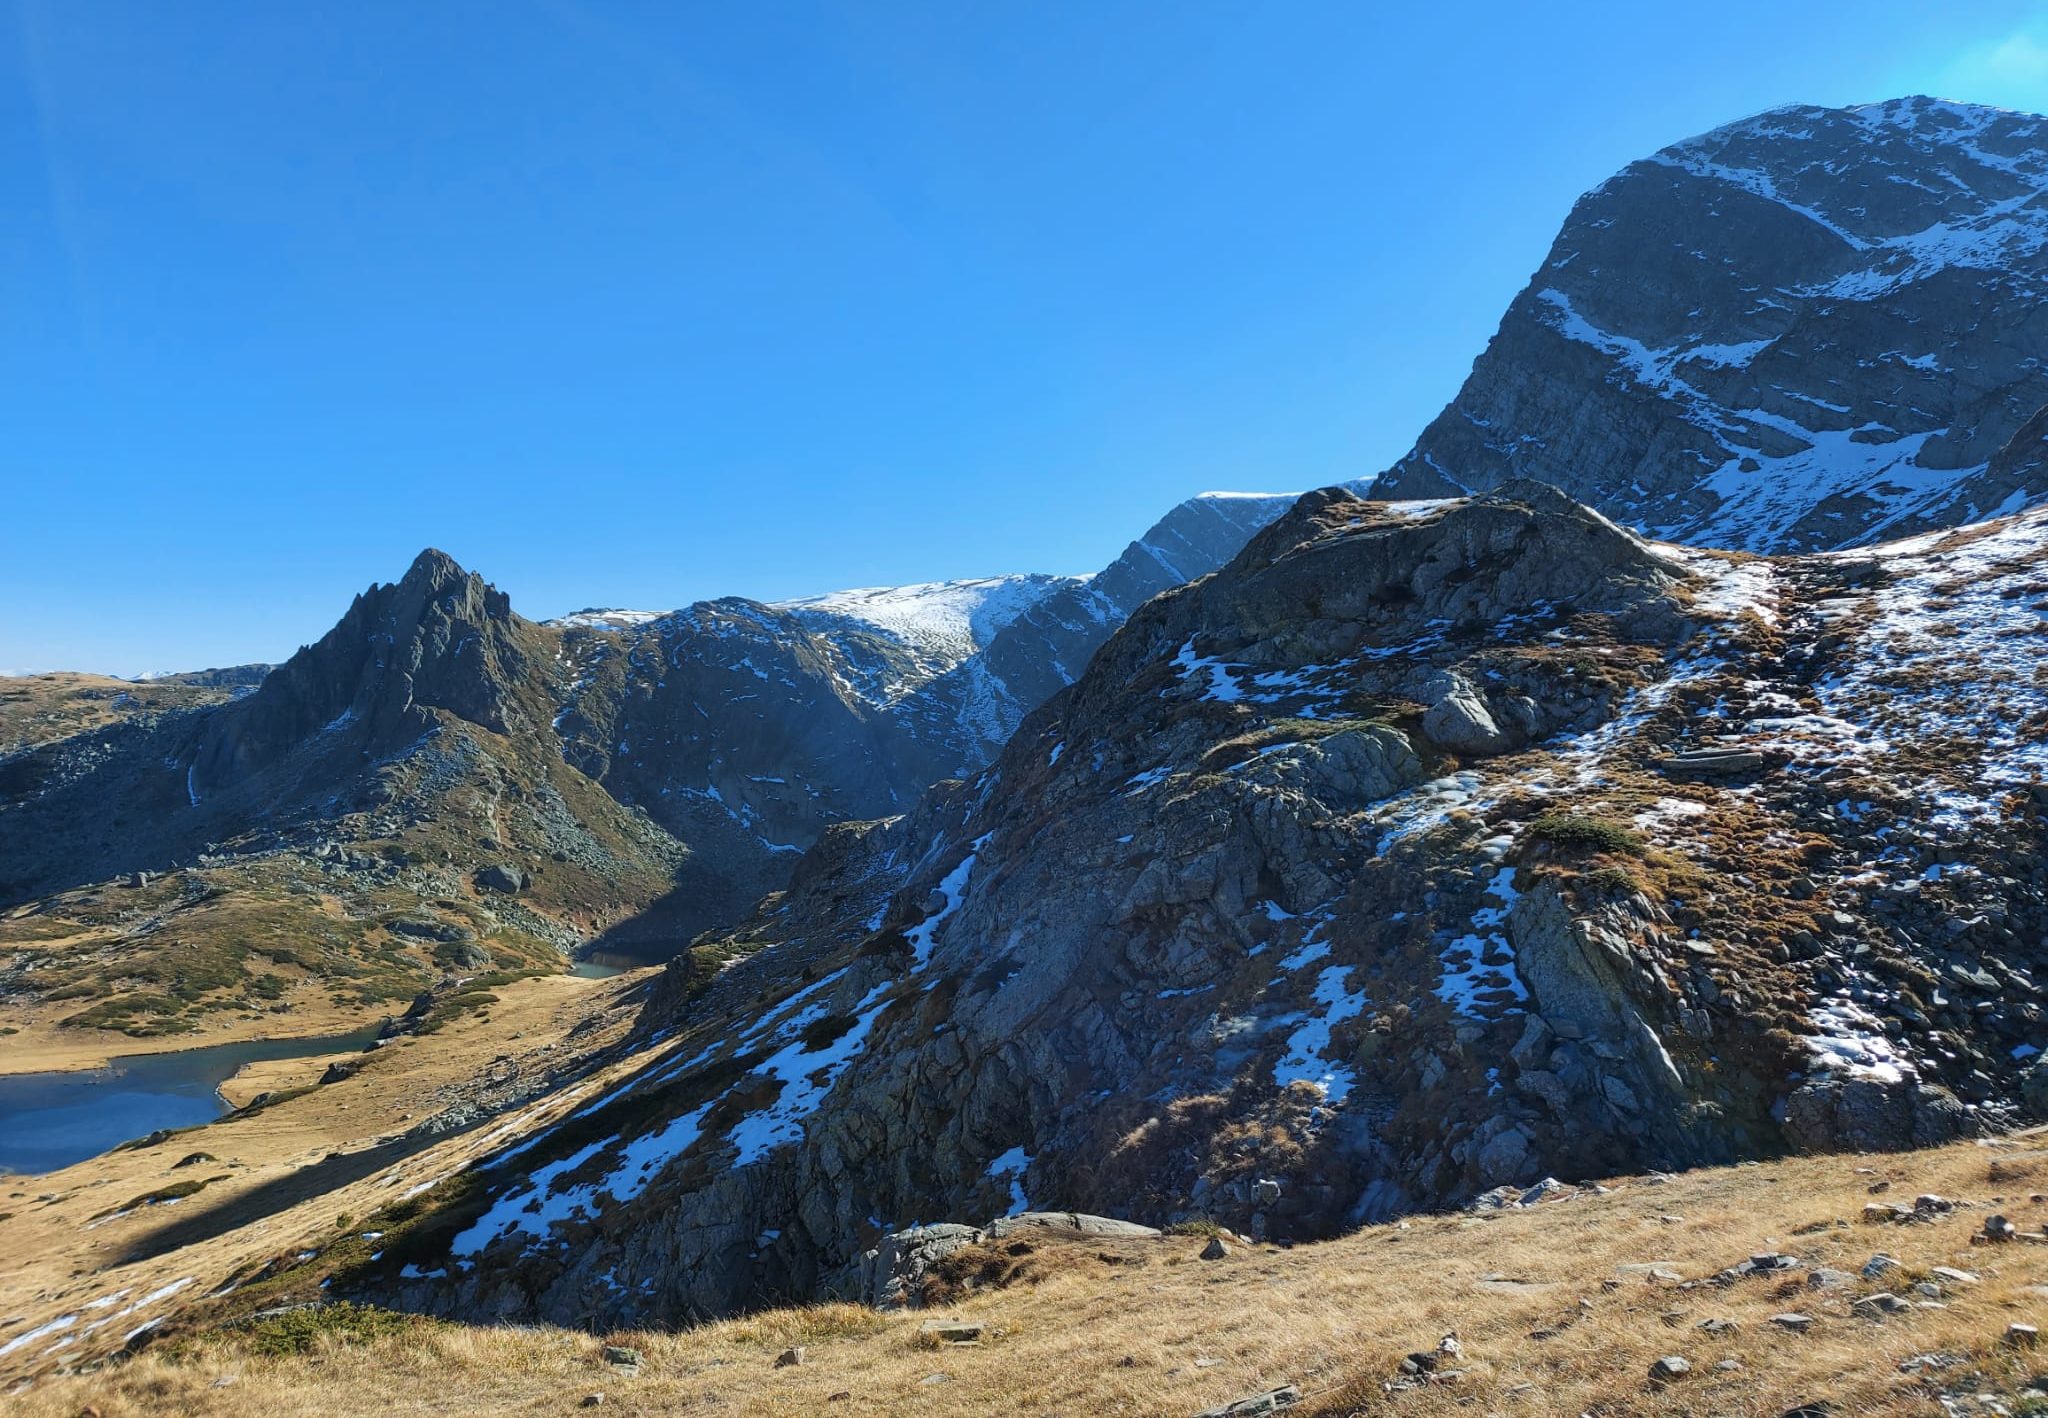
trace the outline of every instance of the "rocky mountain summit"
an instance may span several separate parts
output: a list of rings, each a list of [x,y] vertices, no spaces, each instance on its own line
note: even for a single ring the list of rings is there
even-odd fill
[[[1151,600],[980,774],[936,788],[909,814],[834,828],[728,947],[738,962],[715,974],[678,961],[648,1005],[635,1075],[508,1130],[522,1137],[425,1192],[436,1205],[349,1286],[410,1308],[603,1324],[654,1320],[875,1283],[873,1252],[912,1223],[1062,1209],[1161,1224],[1203,1218],[1255,1237],[1302,1239],[1529,1179],[1692,1165],[1807,1147],[1904,1147],[1974,1133],[2018,1115],[2048,1030],[2042,1011],[2048,689],[2036,669],[2048,591],[2037,572],[2048,510],[1861,552],[1768,559],[1647,542],[1543,485],[1521,482],[1472,498],[1388,505],[1335,489],[1307,496],[1216,575]]]
[[[2009,513],[2048,495],[2035,433],[2013,452],[2006,446],[2048,401],[2048,378],[2037,355],[2048,335],[2048,119],[1919,97],[1844,109],[1793,104],[1673,145],[1626,168],[1577,202],[1537,274],[1516,298],[1459,394],[1377,486],[1379,497],[1426,497],[1483,490],[1523,476],[1543,479],[1630,525],[1672,540],[1761,551],[1839,548]]]

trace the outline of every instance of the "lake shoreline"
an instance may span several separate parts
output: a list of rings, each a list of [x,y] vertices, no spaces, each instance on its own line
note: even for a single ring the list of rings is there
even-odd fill
[[[277,1043],[338,1036],[375,1026],[396,1015],[391,1007],[366,1012],[337,1009],[294,1009],[290,1014],[227,1022],[224,1027],[150,1037],[133,1037],[116,1030],[78,1030],[65,1028],[53,1017],[0,1018],[0,1024],[13,1024],[19,1032],[0,1036],[0,1078],[30,1074],[84,1072],[106,1069],[114,1060],[181,1052],[232,1044]],[[602,980],[654,967],[613,963],[622,956],[567,961],[561,976],[583,980]]]
[[[232,1028],[139,1038],[108,1030],[79,1031],[32,1022],[21,1026],[18,1034],[0,1036],[0,1079],[27,1074],[96,1072],[107,1069],[116,1061],[192,1051],[229,1045],[287,1043],[341,1036],[376,1027],[393,1014],[387,1008],[368,1014],[337,1011],[294,1020],[287,1026]]]

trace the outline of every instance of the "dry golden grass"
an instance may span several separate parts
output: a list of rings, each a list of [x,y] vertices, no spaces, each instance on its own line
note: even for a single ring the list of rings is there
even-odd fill
[[[507,986],[491,1020],[467,1016],[432,1037],[406,1040],[365,1059],[358,1075],[251,1114],[232,1116],[152,1147],[113,1151],[50,1174],[0,1180],[0,1342],[64,1313],[80,1312],[92,1299],[120,1291],[133,1298],[185,1280],[176,1301],[128,1321],[166,1317],[253,1263],[351,1236],[341,1217],[365,1218],[414,1181],[455,1171],[489,1133],[484,1127],[410,1143],[402,1135],[511,1052],[535,1072],[616,1043],[634,1016],[629,980],[598,981],[550,975]],[[165,1206],[125,1209],[127,1202],[192,1180],[215,1178],[202,1194]],[[0,1385],[55,1362],[37,1346],[0,1358]],[[571,1085],[545,1106],[557,1112],[582,1094]],[[194,1172],[177,1165],[195,1152],[212,1159]],[[88,1357],[90,1344],[75,1342],[62,1356]],[[274,1087],[285,1075],[262,1075]]]
[[[2048,1246],[1971,1247],[1969,1239],[1995,1207],[2030,1229],[2048,1215],[2030,1188],[2048,1185],[2048,1169],[2009,1150],[1961,1145],[1917,1155],[1807,1158],[1615,1184],[1614,1192],[1493,1217],[1431,1216],[1289,1251],[1252,1249],[1215,1263],[1196,1259],[1202,1239],[1040,1244],[1040,1261],[1008,1288],[969,1295],[947,1313],[986,1322],[994,1335],[980,1346],[932,1348],[918,1340],[925,1313],[881,1315],[844,1304],[782,1310],[670,1334],[588,1335],[571,1331],[430,1325],[358,1346],[326,1341],[299,1357],[265,1358],[234,1336],[201,1336],[94,1375],[53,1379],[13,1400],[23,1418],[181,1414],[324,1418],[348,1414],[559,1413],[603,1392],[606,1412],[869,1415],[1187,1414],[1289,1380],[1306,1392],[1300,1414],[1716,1415],[1774,1418],[1798,1404],[1825,1399],[1837,1416],[1931,1414],[1935,1390],[2017,1393],[2048,1357],[2002,1346],[2008,1323],[2039,1321],[2048,1307]],[[1655,1261],[1694,1281],[1767,1249],[1854,1273],[1879,1251],[1903,1263],[1883,1283],[1809,1289],[1805,1272],[1687,1288],[1617,1270]],[[1851,1317],[1851,1300],[1879,1289],[1906,1290],[1936,1264],[1975,1271],[1981,1283],[1949,1287],[1942,1303],[1877,1322]],[[1460,1335],[1467,1371],[1459,1382],[1387,1396],[1380,1390],[1406,1352],[1431,1348],[1449,1330]],[[1890,1200],[1935,1190],[1968,1204],[1928,1225],[1862,1225],[1869,1187],[1885,1180]],[[1646,1381],[1652,1360],[1675,1352],[1693,1362],[1691,1377],[1660,1391]],[[617,1376],[601,1359],[604,1342],[635,1346],[646,1361],[638,1377]],[[1901,1361],[1936,1350],[1959,1356],[1957,1365],[1930,1378],[1900,1373]],[[1769,1317],[1793,1309],[1814,1317],[1810,1333],[1782,1332]],[[795,1343],[809,1351],[802,1367],[775,1368],[777,1353]],[[1736,1331],[1717,1337],[1695,1327],[1710,1317],[1735,1321]]]

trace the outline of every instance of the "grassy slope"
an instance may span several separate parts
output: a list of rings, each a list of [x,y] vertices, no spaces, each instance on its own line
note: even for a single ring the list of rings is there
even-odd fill
[[[164,713],[226,702],[234,693],[228,688],[171,681],[135,682],[67,671],[27,676],[0,676],[0,756],[137,719],[147,720]]]
[[[1303,1413],[1774,1414],[1824,1398],[1838,1415],[1930,1413],[1934,1392],[2018,1392],[2048,1358],[2003,1347],[2006,1325],[2048,1316],[2048,1246],[1971,1247],[1968,1237],[1996,1207],[2028,1229],[2048,1215],[2030,1188],[2048,1185],[2048,1156],[2022,1144],[1994,1149],[1970,1145],[1905,1156],[1808,1158],[1613,1184],[1615,1190],[1494,1217],[1431,1216],[1288,1251],[1250,1248],[1218,1263],[1198,1260],[1199,1238],[1039,1246],[1033,1255],[989,1257],[1011,1283],[967,1294],[945,1310],[992,1324],[997,1336],[978,1347],[935,1350],[919,1342],[920,1313],[881,1316],[849,1306],[777,1311],[675,1334],[607,1336],[644,1352],[641,1376],[619,1377],[602,1362],[599,1337],[551,1329],[499,1330],[404,1321],[350,1343],[340,1322],[185,1336],[92,1376],[51,1380],[15,1401],[22,1415],[191,1413],[289,1415],[560,1412],[601,1391],[608,1411],[881,1414],[1189,1413],[1286,1380],[1304,1389]],[[1887,1281],[1825,1291],[1807,1286],[1804,1273],[1688,1287],[1619,1270],[1652,1262],[1696,1280],[1766,1249],[1853,1272],[1880,1251],[1904,1263]],[[1850,1316],[1851,1299],[1879,1289],[1907,1290],[1937,1264],[1976,1271],[1980,1284],[1947,1286],[1944,1305],[1874,1322]],[[1380,1388],[1407,1352],[1432,1348],[1446,1331],[1458,1332],[1467,1371],[1457,1383],[1388,1396]],[[1930,1225],[1864,1225],[1857,1219],[1876,1182],[1895,1200],[1934,1190],[1969,1203]],[[1663,1390],[1646,1381],[1650,1362],[1668,1353],[1690,1358],[1693,1375]],[[1955,1366],[1929,1377],[1899,1372],[1902,1360],[1936,1351],[1958,1356]],[[1815,1319],[1805,1335],[1777,1329],[1770,1316],[1795,1309]],[[802,1367],[774,1368],[776,1353],[792,1342],[808,1346]],[[1713,1317],[1739,1326],[1717,1337],[1695,1327]]]

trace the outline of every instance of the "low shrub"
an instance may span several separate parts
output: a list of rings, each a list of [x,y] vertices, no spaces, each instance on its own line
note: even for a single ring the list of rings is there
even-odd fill
[[[1565,850],[1601,852],[1617,855],[1640,855],[1645,847],[1644,838],[1616,820],[1556,810],[1535,820],[1528,829],[1528,841],[1540,841]]]

